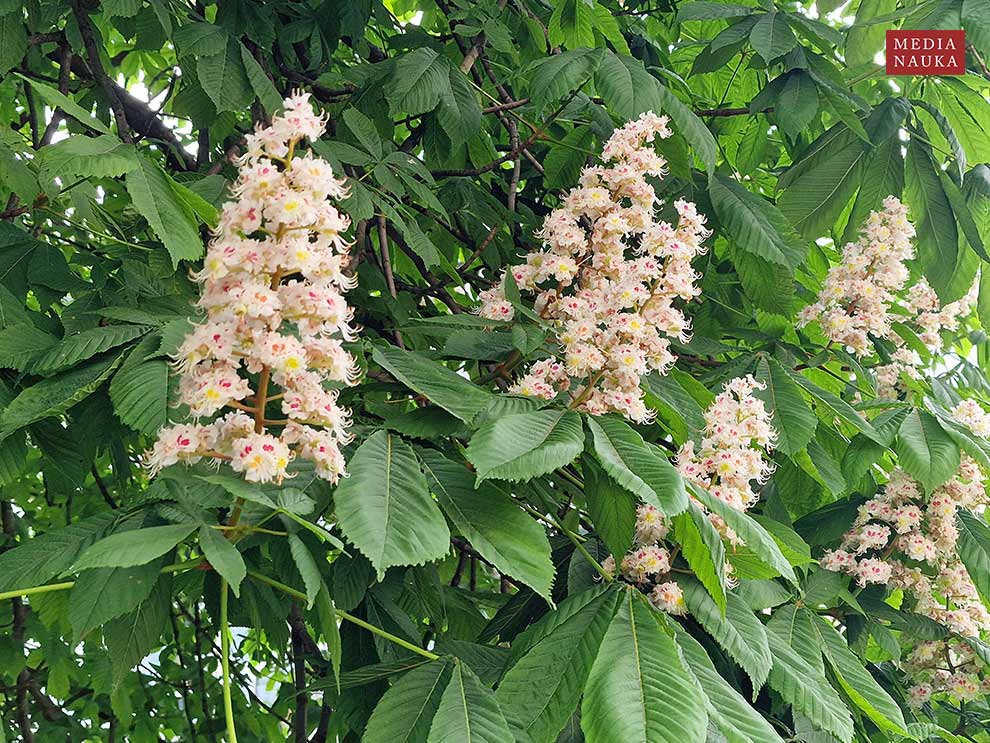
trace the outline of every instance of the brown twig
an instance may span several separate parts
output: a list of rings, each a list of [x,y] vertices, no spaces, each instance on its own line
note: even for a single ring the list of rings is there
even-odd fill
[[[89,67],[96,81],[100,86],[107,98],[115,119],[120,139],[126,143],[132,143],[133,139],[130,127],[122,101],[118,94],[117,87],[105,72],[100,57],[88,11],[83,8],[79,0],[69,0],[69,4],[74,14],[89,62]]]

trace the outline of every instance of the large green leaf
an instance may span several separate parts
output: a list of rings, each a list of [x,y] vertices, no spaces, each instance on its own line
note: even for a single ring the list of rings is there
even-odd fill
[[[683,661],[698,682],[708,707],[709,718],[730,743],[782,743],[780,736],[751,704],[719,674],[703,646],[680,627],[675,625],[676,634],[675,639]]]
[[[434,51],[427,47],[421,47],[400,57],[396,62],[394,72],[389,78],[384,89],[386,98],[392,113],[418,114],[433,110],[450,91],[447,63]]]
[[[710,182],[710,195],[714,209],[731,242],[740,249],[792,270],[802,262],[807,251],[807,246],[795,232],[784,216],[773,203],[753,193],[738,183],[723,176],[717,176]]]
[[[846,743],[852,740],[854,732],[853,722],[849,712],[836,692],[829,684],[822,672],[813,666],[800,655],[778,634],[772,632],[768,635],[774,660],[769,679],[770,686],[789,704],[797,711],[809,718],[818,729],[831,733]]]
[[[673,518],[673,536],[681,548],[681,552],[696,576],[714,600],[720,612],[726,612],[725,567],[725,549],[720,535],[716,530],[703,510],[691,501],[687,510]]]
[[[466,76],[453,65],[448,64],[448,86],[444,91],[438,111],[438,117],[441,125],[455,147],[469,140],[479,132],[482,122],[482,112],[475,93]]]
[[[934,416],[923,410],[915,408],[908,413],[900,427],[894,447],[898,455],[899,464],[929,492],[945,482],[957,471],[960,459],[959,449],[952,437],[945,431]]]
[[[661,84],[658,88],[662,111],[669,115],[677,130],[688,142],[705,165],[709,175],[714,172],[717,150],[717,145],[713,136],[708,128],[696,114],[669,91],[667,87]]]
[[[530,81],[531,98],[537,112],[541,112],[547,103],[560,99],[590,79],[602,61],[603,54],[602,49],[582,48],[568,51],[542,59],[534,67]]]
[[[103,635],[113,669],[113,680],[115,688],[123,681],[127,673],[151,653],[158,645],[159,640],[168,622],[172,590],[171,576],[163,575],[158,578],[158,582],[149,596],[128,614],[111,620],[105,625]]]
[[[402,675],[378,702],[368,722],[361,740],[365,743],[426,743],[432,722],[439,706],[441,697],[449,682],[453,665],[445,658],[418,666]]]
[[[644,501],[660,509],[669,516],[682,512],[687,506],[688,500],[683,480],[664,455],[651,445],[646,443],[639,434],[622,421],[616,418],[606,416],[585,418],[592,434],[595,455],[605,471],[621,485]]]
[[[767,63],[785,54],[797,45],[797,40],[788,24],[784,13],[776,12],[762,14],[750,33],[750,40],[753,47]]]
[[[136,325],[112,325],[83,331],[67,336],[34,359],[27,370],[35,374],[48,375],[56,371],[73,366],[102,352],[124,344],[146,333],[148,328]]]
[[[139,166],[125,176],[125,183],[135,208],[147,221],[152,230],[164,244],[171,257],[173,266],[177,267],[181,260],[195,260],[203,254],[203,245],[197,228],[195,214],[177,195],[170,178],[157,163],[146,157],[139,157]]]
[[[778,433],[777,446],[784,454],[793,455],[802,450],[813,437],[818,420],[803,398],[799,387],[784,368],[774,358],[763,356],[758,363],[755,377],[767,387],[763,390],[756,390],[754,395],[765,402],[773,417],[772,424]]]
[[[647,111],[662,111],[658,89],[658,80],[646,70],[641,61],[631,56],[615,54],[607,49],[595,76],[596,87],[609,109],[623,119],[633,119]]]
[[[603,638],[615,611],[616,591],[594,588],[569,597],[553,612],[547,615],[515,643],[527,645],[527,650],[506,673],[500,682],[496,695],[517,741],[553,741],[575,710]]]
[[[493,692],[483,684],[474,672],[462,661],[455,659],[449,682],[442,695],[429,732],[428,743],[506,743],[512,740],[512,735]]]
[[[0,418],[0,439],[5,438],[18,429],[40,420],[61,414],[94,392],[116,368],[122,357],[113,354],[43,380],[23,390],[6,408]]]
[[[908,736],[903,715],[897,704],[864,667],[862,662],[849,648],[845,640],[830,623],[821,617],[816,617],[813,627],[821,641],[821,647],[843,690],[856,705],[880,728],[901,736]]]
[[[584,439],[580,415],[572,410],[546,409],[496,419],[481,427],[473,436],[466,451],[467,458],[475,467],[479,481],[492,478],[514,481],[525,481],[551,472],[572,462],[583,451]]]
[[[726,609],[724,615],[700,583],[690,578],[679,582],[682,588],[686,605],[691,613],[717,642],[749,676],[752,681],[755,695],[765,682],[770,671],[773,661],[766,632],[763,625],[744,602],[732,592],[727,593]]]
[[[39,165],[53,176],[119,177],[139,166],[138,158],[133,146],[124,143],[118,138],[112,135],[102,135],[97,137],[86,137],[74,136],[45,147],[39,152]]]
[[[235,596],[240,597],[240,584],[246,576],[246,566],[239,550],[219,531],[204,525],[199,528],[198,536],[200,548],[210,565],[229,585]]]
[[[111,381],[109,391],[115,413],[123,423],[141,433],[153,434],[168,423],[168,415],[170,407],[169,364],[165,360],[156,359],[139,363],[124,365]]]
[[[4,367],[24,371],[30,368],[36,359],[44,355],[59,342],[58,338],[36,327],[28,322],[7,324],[0,332],[0,363]]]
[[[707,714],[704,699],[698,694],[689,671],[684,666],[664,620],[652,609],[640,593],[627,588],[620,599],[619,608],[606,633],[588,679],[581,708],[581,725],[588,743],[682,743],[706,740]]]
[[[153,561],[142,565],[119,568],[98,568],[81,572],[70,593],[67,612],[68,619],[77,639],[110,620],[132,611],[149,597],[159,578],[160,561]]]
[[[431,487],[443,510],[472,547],[501,572],[524,582],[549,601],[554,572],[550,551],[550,546],[543,528],[516,505],[510,497],[486,482],[475,491],[474,479],[465,467],[448,459],[436,451],[423,449],[420,453]]]
[[[102,534],[116,518],[116,514],[106,511],[63,528],[40,533],[9,549],[0,554],[0,592],[36,586],[47,582],[68,570],[79,554]]]
[[[250,105],[255,95],[244,62],[241,51],[242,44],[232,36],[228,36],[222,50],[217,53],[196,57],[196,69],[200,84],[215,106],[218,113],[229,111],[239,111]]]
[[[957,260],[958,234],[955,215],[927,146],[913,136],[907,148],[905,163],[905,197],[917,230],[916,242],[918,259],[925,274],[934,289],[941,295],[945,294],[949,287]]]
[[[606,474],[592,458],[586,457],[583,461],[583,470],[587,508],[598,534],[616,560],[620,560],[631,547],[635,530],[637,517],[637,507],[636,500],[632,493],[622,487]]]
[[[442,557],[449,549],[449,531],[436,502],[431,498],[426,481],[412,448],[398,437],[385,431],[378,431],[367,439],[353,454],[348,465],[350,476],[340,482],[334,496],[335,510],[343,533],[374,565],[380,578],[390,566],[420,564]]]
[[[978,592],[985,604],[990,605],[990,528],[983,519],[967,510],[961,509],[957,515],[957,519],[959,530],[959,554]]]
[[[196,524],[185,523],[128,530],[112,534],[88,547],[73,564],[73,570],[82,570],[98,568],[127,567],[145,564],[167,553],[193,532],[196,528]]]
[[[404,384],[462,420],[469,423],[496,398],[486,392],[452,370],[421,355],[391,346],[375,345],[372,355],[374,360]]]

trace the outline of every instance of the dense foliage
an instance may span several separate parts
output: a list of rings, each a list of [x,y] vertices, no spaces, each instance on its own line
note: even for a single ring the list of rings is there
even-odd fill
[[[990,741],[990,528],[983,515],[990,472],[990,342],[990,11],[985,0],[738,0],[387,0],[346,1],[0,0],[0,669],[0,741],[420,741],[430,743],[884,741]],[[967,75],[889,79],[877,61],[887,28],[966,28]]]

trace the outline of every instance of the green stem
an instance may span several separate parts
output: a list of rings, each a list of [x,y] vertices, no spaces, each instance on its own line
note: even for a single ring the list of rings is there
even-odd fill
[[[66,581],[61,583],[49,584],[17,589],[0,593],[0,601],[21,597],[57,591],[70,589],[75,585],[75,581]],[[204,560],[200,558],[192,559],[166,566],[160,570],[161,574],[173,573],[196,568],[204,564]]]
[[[335,613],[343,619],[350,622],[421,656],[436,661],[440,656],[424,649],[344,611],[335,607]],[[308,599],[306,594],[261,573],[249,569],[246,575],[281,591],[286,594],[307,603]]]
[[[547,515],[541,514],[538,510],[527,504],[521,501],[516,501],[517,504],[535,517],[546,522],[555,528],[563,534],[573,543],[575,547],[589,562],[602,577],[609,582],[615,580],[588,551],[582,543],[582,538],[568,529],[557,519],[551,515]]]
[[[229,662],[230,636],[228,618],[228,585],[225,579],[221,579],[220,608],[221,658],[223,694],[228,743],[237,743],[232,702]]]
[[[10,599],[56,591],[69,589],[74,585],[74,581],[42,585],[24,589],[17,589],[10,591],[0,593],[0,601]]]

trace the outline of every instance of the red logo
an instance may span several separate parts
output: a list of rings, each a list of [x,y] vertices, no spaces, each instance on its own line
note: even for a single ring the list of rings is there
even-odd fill
[[[886,75],[965,75],[965,30],[929,30],[907,31],[887,30],[886,35]]]

